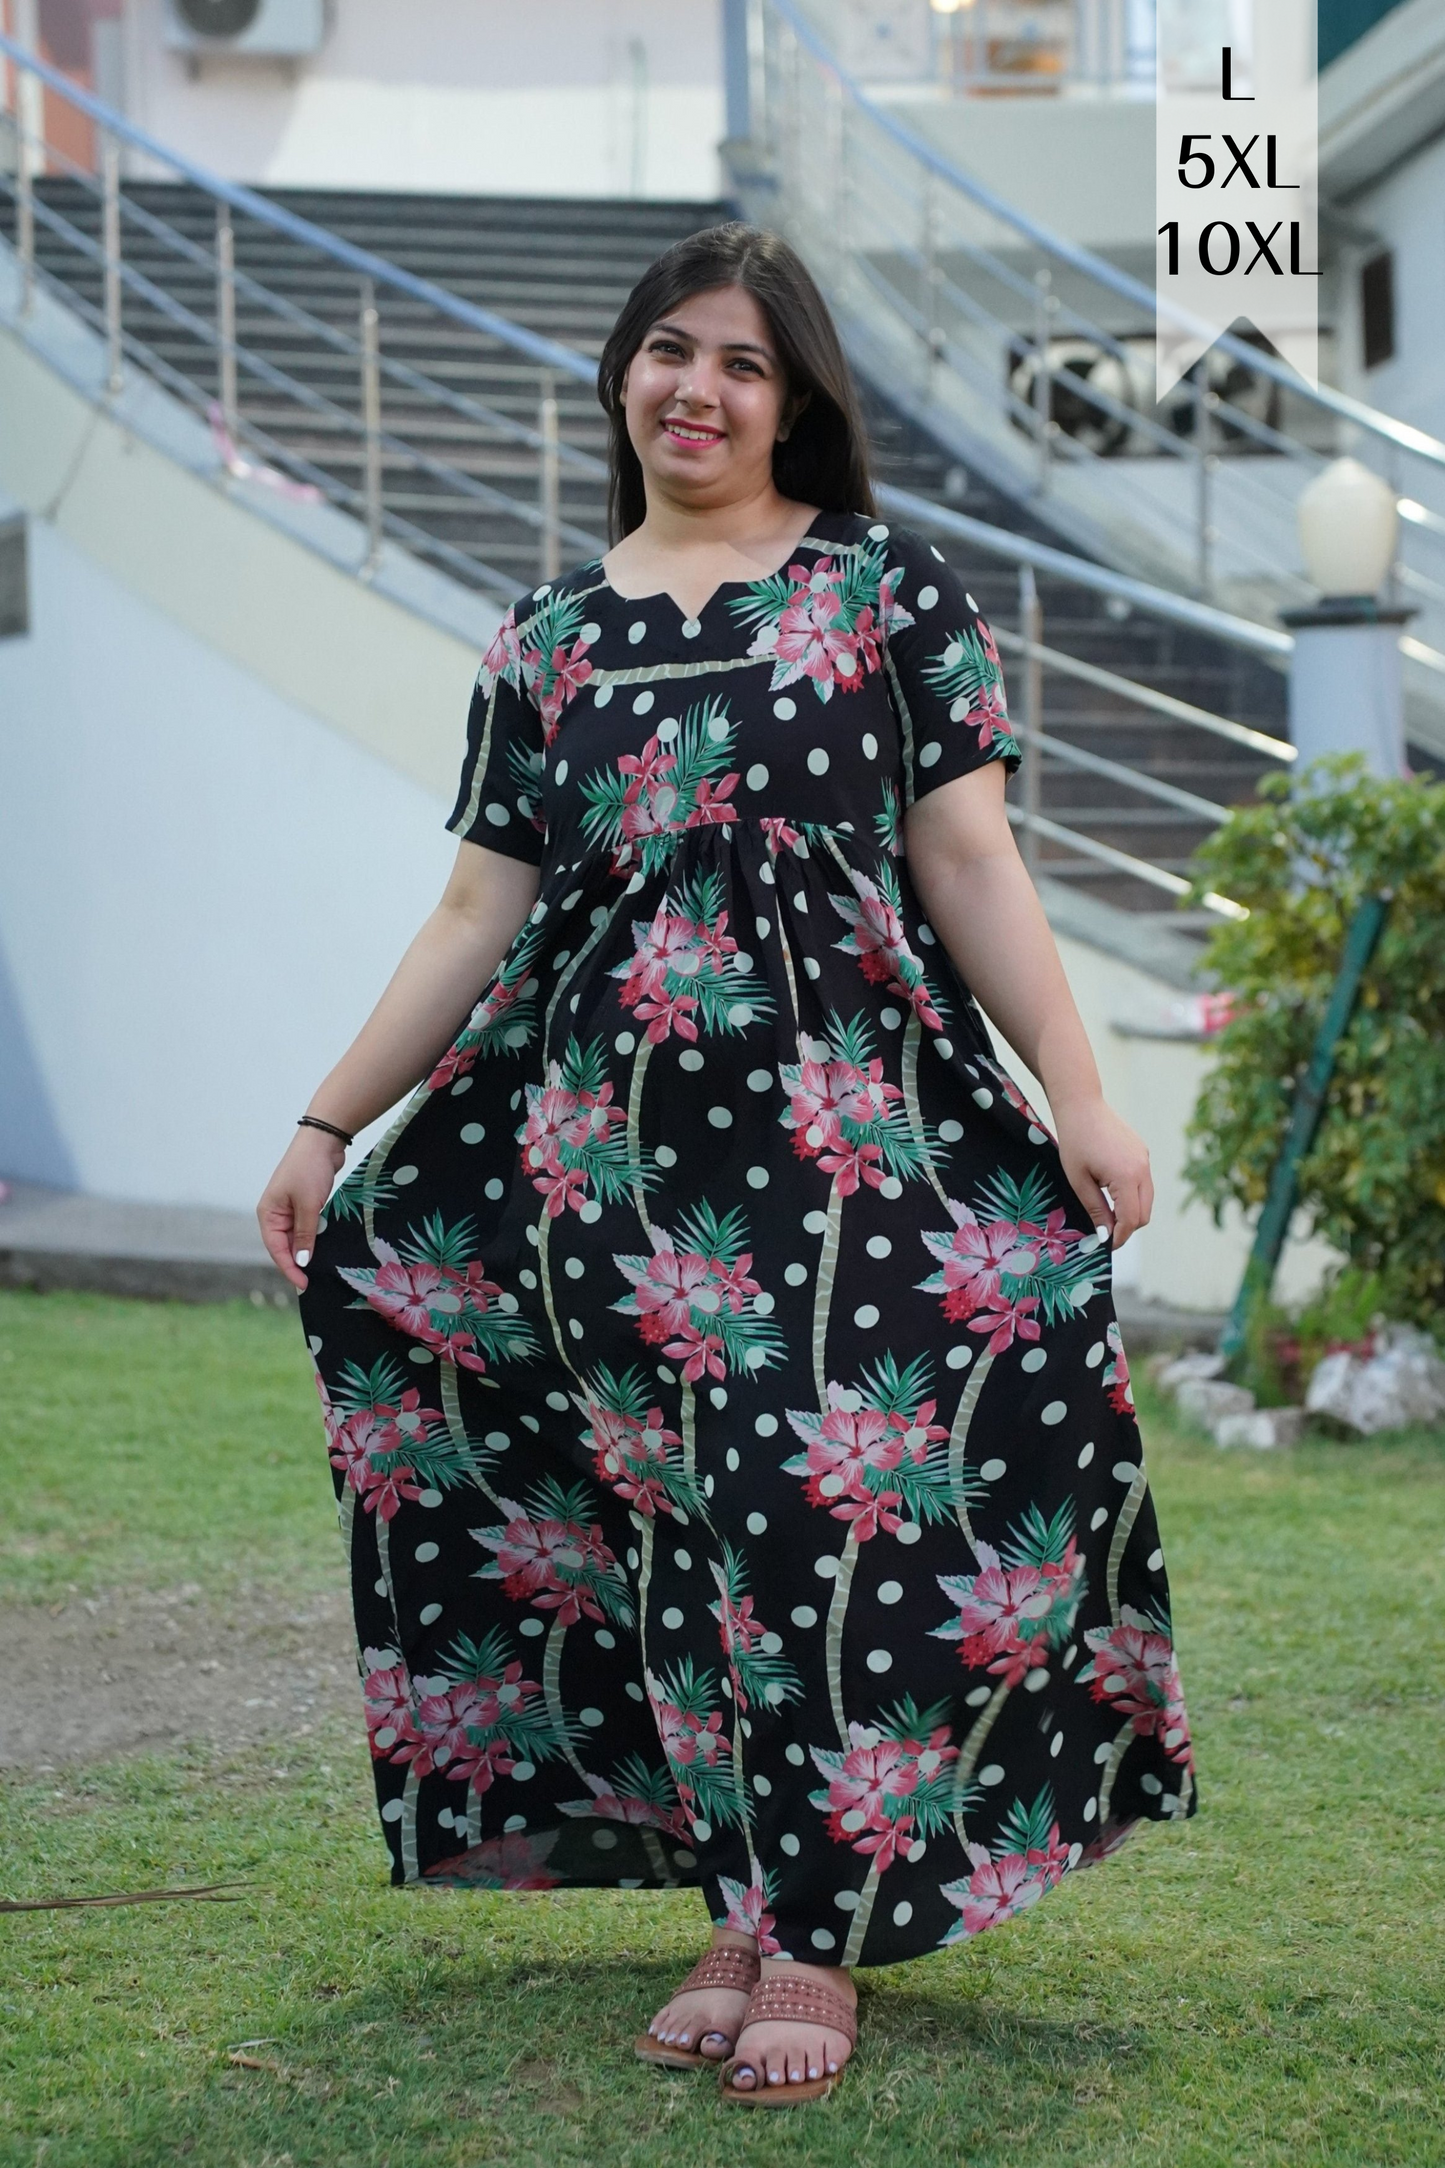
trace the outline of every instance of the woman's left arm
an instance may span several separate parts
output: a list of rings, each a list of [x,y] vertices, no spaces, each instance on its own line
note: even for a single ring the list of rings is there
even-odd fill
[[[1111,1230],[1114,1249],[1151,1218],[1153,1195],[1147,1147],[1104,1101],[1097,1066],[1040,901],[1015,845],[1005,807],[1004,764],[992,761],[927,793],[905,815],[904,836],[908,866],[927,919],[983,1009],[1041,1082],[1049,1098],[1065,1174],[1098,1227]]]

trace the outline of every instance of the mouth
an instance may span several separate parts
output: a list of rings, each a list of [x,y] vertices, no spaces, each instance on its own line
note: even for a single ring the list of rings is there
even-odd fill
[[[706,425],[687,423],[676,417],[667,417],[662,424],[663,429],[675,442],[708,445],[722,441],[724,432]]]

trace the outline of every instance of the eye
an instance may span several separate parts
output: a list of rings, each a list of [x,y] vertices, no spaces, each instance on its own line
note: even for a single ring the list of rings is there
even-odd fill
[[[659,336],[649,342],[649,352],[656,353],[663,353],[680,356],[684,351],[680,343],[674,340]]]

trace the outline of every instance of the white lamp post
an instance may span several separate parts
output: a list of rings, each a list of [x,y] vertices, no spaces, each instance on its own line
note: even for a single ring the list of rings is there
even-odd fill
[[[1326,753],[1359,752],[1376,775],[1399,776],[1406,774],[1399,628],[1414,612],[1382,606],[1377,598],[1394,560],[1398,523],[1395,495],[1386,482],[1355,459],[1338,458],[1303,491],[1297,507],[1299,538],[1306,568],[1322,599],[1315,605],[1282,613],[1282,621],[1296,635],[1290,682],[1289,727],[1302,766]]]

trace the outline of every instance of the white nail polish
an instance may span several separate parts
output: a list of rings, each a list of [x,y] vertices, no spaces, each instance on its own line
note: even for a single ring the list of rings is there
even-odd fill
[[[1110,1231],[1106,1224],[1100,1223],[1096,1225],[1095,1232],[1098,1239],[1101,1243],[1108,1240]]]
[[[300,1249],[295,1254],[295,1261],[298,1266],[303,1268],[310,1263],[311,1253],[310,1249]]]

